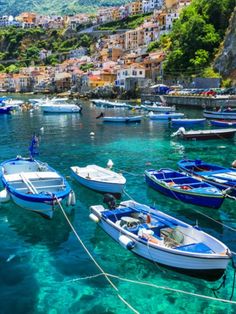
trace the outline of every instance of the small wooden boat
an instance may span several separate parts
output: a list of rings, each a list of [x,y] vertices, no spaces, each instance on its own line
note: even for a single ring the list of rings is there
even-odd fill
[[[192,130],[186,131],[184,127],[180,127],[180,128],[170,136],[174,137],[177,136],[183,139],[188,140],[200,140],[219,139],[229,139],[234,137],[236,130],[236,128],[220,129],[197,130]]]
[[[151,112],[149,114],[149,118],[152,120],[165,120],[167,121],[173,119],[183,118],[184,116],[184,114],[182,113],[167,113],[169,112],[163,113],[155,114]]]
[[[206,118],[217,119],[232,120],[236,120],[236,110],[232,109],[225,109],[218,111],[214,111],[204,110],[203,115]]]
[[[183,119],[179,118],[181,119],[171,119],[171,122],[172,126],[181,127],[179,126],[191,127],[197,125],[202,125],[204,124],[206,120],[205,118],[201,119],[186,119],[188,118]]]
[[[196,205],[214,208],[219,208],[224,200],[224,196],[222,192],[217,188],[209,184],[198,179],[177,171],[171,169],[165,168],[167,169],[153,170],[146,170],[145,173],[146,182],[149,186],[158,191],[168,196],[178,200]]]
[[[121,194],[123,191],[126,181],[123,175],[117,173],[113,171],[108,168],[104,168],[96,165],[87,165],[86,167],[82,167],[74,166],[70,168],[74,177],[79,183],[93,190],[104,193]]]
[[[228,190],[227,192],[228,194],[236,196],[236,169],[223,167],[218,165],[208,163],[198,159],[194,160],[183,159],[178,162],[178,167],[182,170],[196,176],[209,183],[217,187],[221,190]]]
[[[15,204],[26,209],[36,212],[47,218],[52,218],[54,211],[56,205],[68,196],[68,205],[73,205],[75,202],[75,196],[68,183],[63,176],[62,176],[47,164],[33,158],[38,154],[38,138],[34,135],[29,149],[31,156],[30,158],[24,158],[20,156],[10,160],[4,161],[0,166],[1,172],[1,176],[0,178],[5,189],[0,194],[0,202],[8,201],[11,198]]]
[[[204,232],[184,222],[162,212],[154,208],[130,200],[122,202],[117,207],[114,201],[106,199],[109,208],[106,208],[102,205],[95,205],[90,207],[90,219],[97,223],[117,242],[123,247],[142,257],[187,274],[213,281],[219,279],[223,274],[231,257],[231,253],[228,247],[215,238]]]
[[[210,120],[211,125],[219,127],[236,127],[236,120]]]
[[[165,112],[163,113],[170,112],[175,112],[176,108],[175,106],[166,106],[161,104],[163,103],[158,103],[160,104],[146,105],[147,104],[141,105],[141,108],[144,110],[155,112]]]
[[[142,118],[142,116],[141,115],[135,116],[136,115],[130,116],[104,116],[104,114],[102,111],[99,116],[96,117],[96,119],[100,119],[101,118],[103,122],[116,123],[137,123],[141,122]]]
[[[91,100],[92,104],[93,104],[97,107],[110,108],[118,108],[116,109],[123,108],[127,108],[125,109],[131,108],[129,107],[131,106],[126,103],[122,103],[114,101],[105,100],[101,99],[93,99]]]
[[[30,158],[17,157],[14,159],[8,160],[1,163],[1,180],[6,192],[6,198],[11,198],[15,204],[26,209],[33,211],[40,214],[45,217],[49,218],[53,218],[54,209],[57,204],[57,200],[61,201],[70,195],[72,191],[66,180],[57,172],[46,164],[34,159]],[[4,199],[0,200],[4,202]]]

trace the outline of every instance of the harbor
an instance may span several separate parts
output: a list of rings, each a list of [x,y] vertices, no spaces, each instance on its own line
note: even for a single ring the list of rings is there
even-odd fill
[[[12,313],[17,305],[17,313],[45,313],[50,308],[51,313],[91,313],[92,309],[94,313],[126,313],[133,312],[142,313],[171,312],[174,305],[176,313],[201,313],[207,307],[216,312],[220,310],[230,313],[235,311],[236,296],[234,292],[234,270],[232,263],[228,263],[224,284],[222,278],[215,282],[210,282],[183,274],[137,256],[117,243],[97,225],[89,219],[89,207],[103,203],[103,195],[79,184],[72,175],[69,167],[76,166],[83,167],[94,164],[105,168],[110,158],[114,164],[112,169],[126,178],[126,184],[120,200],[116,200],[117,203],[131,199],[155,208],[188,224],[198,227],[223,243],[234,253],[236,249],[235,238],[236,226],[235,199],[226,198],[218,210],[182,202],[161,194],[147,186],[144,179],[144,171],[148,169],[165,168],[179,169],[177,164],[182,158],[200,159],[219,165],[230,167],[236,156],[236,137],[229,139],[220,138],[207,141],[185,141],[170,136],[175,130],[168,121],[152,120],[145,114],[140,123],[106,123],[96,118],[101,112],[101,107],[96,107],[89,101],[80,100],[82,111],[74,113],[48,114],[39,109],[32,109],[25,111],[14,111],[11,115],[0,115],[2,134],[0,139],[1,151],[1,162],[19,156],[28,157],[28,150],[32,134],[38,133],[40,140],[40,146],[38,159],[55,169],[64,176],[76,195],[76,202],[68,216],[71,226],[66,220],[60,207],[56,209],[51,220],[42,217],[36,213],[19,207],[12,202],[2,203],[0,214],[2,299],[7,295],[2,308],[3,313]],[[178,106],[176,111],[184,113],[187,118],[203,119],[203,108]],[[129,110],[108,108],[102,111],[108,116],[125,116]],[[117,289],[108,284],[104,275],[95,265],[93,261],[79,241],[78,237]],[[132,308],[121,302],[120,295]],[[18,293],[17,304],[11,302]],[[206,122],[205,129],[211,128]],[[220,287],[216,294],[212,291]],[[29,99],[24,97],[25,103]]]

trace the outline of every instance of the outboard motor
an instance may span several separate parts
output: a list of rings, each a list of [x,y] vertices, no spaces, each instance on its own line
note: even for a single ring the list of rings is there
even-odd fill
[[[104,203],[107,204],[108,208],[112,210],[116,208],[116,200],[114,196],[110,194],[105,194],[103,200]]]

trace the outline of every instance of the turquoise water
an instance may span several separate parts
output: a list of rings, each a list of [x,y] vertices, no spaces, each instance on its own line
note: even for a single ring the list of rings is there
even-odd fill
[[[208,209],[182,203],[164,196],[148,188],[144,182],[143,172],[146,168],[175,167],[177,162],[181,157],[198,158],[224,165],[230,165],[236,158],[235,140],[222,140],[195,142],[186,142],[169,138],[172,131],[165,122],[144,120],[141,124],[127,125],[103,124],[94,118],[102,111],[91,107],[85,102],[82,115],[43,115],[40,111],[26,112],[17,112],[10,116],[0,116],[1,134],[0,140],[1,154],[1,161],[20,155],[27,156],[30,137],[43,126],[45,132],[41,135],[40,160],[46,162],[66,176],[76,194],[77,202],[69,216],[70,220],[84,243],[93,256],[106,273],[135,281],[130,282],[115,278],[111,279],[118,289],[117,293],[102,276],[91,278],[100,272],[84,250],[71,230],[60,210],[57,210],[52,220],[46,220],[39,216],[18,207],[10,202],[0,206],[0,313],[48,313],[52,314],[63,313],[133,313],[119,298],[118,294],[140,313],[220,313],[235,313],[236,305],[202,298],[164,289],[170,288],[213,297],[212,288],[216,288],[221,284],[221,280],[211,283],[171,271],[136,256],[122,248],[88,218],[90,205],[100,204],[103,199],[101,195],[80,186],[70,177],[70,166],[77,165],[83,166],[95,163],[105,167],[108,159],[112,159],[116,168],[127,177],[126,191],[131,197],[140,202],[157,206],[162,210],[194,225],[198,221],[199,226],[228,245],[232,251],[236,251],[235,231],[227,227],[236,228],[235,201],[227,199],[219,210]],[[218,291],[218,298],[229,299],[232,291],[234,273],[231,263],[227,270],[226,284]],[[185,109],[189,117],[201,117],[202,111]],[[218,224],[201,214],[207,215],[225,225]],[[140,285],[136,282],[145,282],[159,287]],[[89,132],[94,132],[95,136],[91,137]],[[236,300],[236,291],[232,300]],[[108,114],[115,114],[111,109]],[[128,198],[124,195],[123,200]]]

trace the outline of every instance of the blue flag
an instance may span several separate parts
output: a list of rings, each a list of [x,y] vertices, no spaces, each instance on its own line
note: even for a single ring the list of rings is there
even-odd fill
[[[30,157],[33,159],[36,155],[39,155],[39,149],[38,151],[39,144],[39,140],[38,136],[34,135],[32,138],[31,143],[29,149],[30,153]]]

